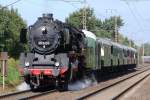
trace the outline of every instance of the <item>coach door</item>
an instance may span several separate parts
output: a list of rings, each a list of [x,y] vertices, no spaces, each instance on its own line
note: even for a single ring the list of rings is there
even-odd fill
[[[101,69],[101,46],[100,42],[97,41],[96,46],[96,52],[95,50],[96,54],[96,69]]]
[[[98,46],[98,66],[100,70],[101,68],[101,45],[99,41]]]

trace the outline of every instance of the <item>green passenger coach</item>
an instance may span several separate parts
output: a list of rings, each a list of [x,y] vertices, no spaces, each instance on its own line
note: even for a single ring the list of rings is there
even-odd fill
[[[85,42],[86,46],[85,51],[86,65],[86,69],[95,70],[110,70],[112,71],[118,69],[125,69],[132,68],[136,67],[137,61],[137,51],[133,48],[129,47],[113,42],[109,39],[104,38],[96,37],[94,33],[84,30],[81,31],[85,34]]]

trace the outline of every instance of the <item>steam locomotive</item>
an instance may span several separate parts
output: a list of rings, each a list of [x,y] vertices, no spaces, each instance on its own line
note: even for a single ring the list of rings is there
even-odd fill
[[[137,62],[137,51],[133,48],[128,47],[120,44],[115,43],[107,39],[96,37],[94,33],[84,30],[80,30],[58,20],[54,20],[52,14],[43,14],[43,16],[38,18],[38,19],[34,24],[30,26],[26,29],[22,29],[20,35],[20,43],[28,43],[29,49],[29,53],[20,53],[20,71],[22,74],[26,83],[29,84],[32,89],[37,87],[44,86],[49,84],[54,85],[63,89],[67,89],[69,83],[75,79],[83,77],[86,73],[91,72],[96,72],[98,75],[100,71],[107,69],[117,69],[122,67],[126,69],[135,67]]]

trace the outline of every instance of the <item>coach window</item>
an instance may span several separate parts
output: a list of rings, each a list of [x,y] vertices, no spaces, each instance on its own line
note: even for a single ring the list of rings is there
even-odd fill
[[[125,52],[123,48],[123,50],[123,57]]]
[[[131,50],[131,56],[133,59],[133,52]]]
[[[124,57],[127,57],[127,50],[124,49]]]
[[[113,46],[111,46],[111,54],[113,54]]]
[[[127,50],[127,56],[129,56],[129,50]]]
[[[136,53],[134,51],[133,53],[133,57],[135,60],[136,56]]]
[[[104,56],[104,46],[102,46],[101,49],[101,56]]]
[[[114,48],[113,52],[114,56],[117,56],[118,53],[117,48],[115,45],[114,47],[113,50]]]
[[[125,50],[125,57],[129,56],[127,54],[127,50]]]

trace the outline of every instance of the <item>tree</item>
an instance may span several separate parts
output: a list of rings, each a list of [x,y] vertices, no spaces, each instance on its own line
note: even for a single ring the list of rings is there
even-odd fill
[[[111,33],[106,31],[107,30],[102,29],[103,25],[103,23],[100,19],[96,18],[95,14],[94,13],[94,9],[90,8],[88,8],[86,9],[87,15],[87,28],[88,30],[93,32],[98,36],[102,37],[106,37],[111,38],[111,34],[110,36]],[[80,29],[84,28],[83,27],[82,24],[82,20],[83,8],[79,9],[81,10],[76,11],[71,14],[70,14],[68,18],[66,18],[66,23],[67,23],[71,25]]]
[[[87,15],[87,29],[90,31],[94,32],[97,36],[111,38],[111,35],[114,29],[115,24],[114,19],[116,17],[117,17],[117,25],[119,29],[124,24],[123,21],[119,15],[118,17],[116,16],[114,16],[109,19],[104,19],[106,20],[102,21],[95,16],[94,11],[92,8],[88,8],[86,9]],[[68,18],[66,18],[66,23],[67,23],[80,29],[82,29],[83,25],[82,27],[82,20],[83,8],[79,9],[81,10],[76,11],[71,14],[70,14]]]
[[[144,56],[150,56],[150,44],[149,43],[145,43],[144,46],[144,53],[145,51]]]
[[[19,35],[20,31],[23,27],[27,27],[26,26],[25,20],[24,22],[23,20],[18,13],[19,12],[15,9],[11,8],[10,11],[8,8],[4,8],[2,9],[1,7],[0,12],[0,51],[7,51],[9,54],[9,56],[17,58],[20,52],[21,51],[25,49],[24,47],[25,47],[24,45],[20,45],[19,40]]]
[[[67,23],[80,29],[84,28],[83,27],[82,25],[83,13],[83,8],[79,9],[81,10],[76,11],[71,14],[70,14],[68,18],[66,18],[66,23]],[[86,9],[87,15],[87,20],[86,18],[87,22],[87,29],[89,30],[93,30],[97,27],[100,27],[101,23],[101,20],[97,19],[94,14],[94,10],[92,8],[88,8]]]
[[[115,24],[117,24],[118,31],[121,27],[122,26],[124,25],[123,21],[120,16],[113,16],[108,19],[106,19],[103,21],[103,25],[102,26],[104,27],[102,27],[104,30],[111,31],[115,29]],[[115,21],[116,21],[116,22],[115,23]]]
[[[106,37],[111,39],[114,40],[114,38],[115,26],[117,26],[116,29],[117,27],[117,32],[121,27],[122,26],[124,25],[123,21],[120,16],[113,16],[104,20],[101,26],[102,26],[101,29],[101,30],[105,30],[106,31],[105,34],[107,34],[103,36],[107,36]],[[121,34],[120,36],[122,36],[121,39],[125,39],[124,38]],[[119,39],[120,41],[120,38]]]
[[[109,18],[108,18],[103,21],[97,18],[96,17],[94,13],[94,9],[90,8],[88,8],[86,9],[87,15],[87,28],[88,30],[93,32],[93,34],[94,32],[96,36],[101,37],[112,39],[112,35],[114,31],[115,27],[115,23],[117,24],[117,28],[118,30],[124,25],[123,21],[120,16],[113,16]],[[83,8],[80,9],[70,14],[68,18],[66,18],[66,23],[67,23],[80,29],[82,29],[82,20]],[[121,43],[127,45],[128,47],[130,43],[128,38],[123,36],[120,32],[119,35],[119,40]],[[132,43],[133,41],[131,42],[131,46],[134,46],[134,43]],[[115,21],[116,19],[116,23]]]

